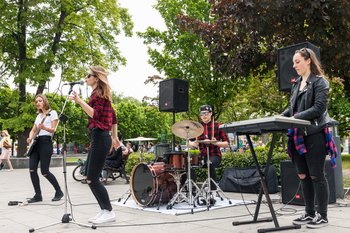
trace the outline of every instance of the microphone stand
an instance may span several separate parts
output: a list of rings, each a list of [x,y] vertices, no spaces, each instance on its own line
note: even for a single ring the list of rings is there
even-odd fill
[[[69,99],[69,95],[71,94],[73,87],[75,84],[73,83],[71,84],[70,85],[70,89],[67,96],[64,104],[59,115],[59,119],[54,132],[56,132],[58,126],[61,120],[62,123],[63,121],[63,144],[62,148],[63,152],[63,158],[62,156],[63,162],[63,167],[64,183],[65,181],[64,188],[64,194],[65,211],[62,217],[61,221],[50,224],[43,226],[29,229],[29,232],[33,232],[37,230],[53,226],[58,224],[65,223],[72,223],[76,224],[80,226],[88,227],[93,229],[97,229],[95,225],[90,225],[77,222],[76,222],[72,216],[72,213],[68,213],[68,197],[67,174],[67,169],[66,160],[67,156],[66,143],[66,123],[68,119],[68,117],[67,116],[63,114],[64,110]],[[54,137],[54,133],[53,132],[52,138]],[[72,211],[72,204],[70,207]],[[62,96],[62,91],[61,94]]]

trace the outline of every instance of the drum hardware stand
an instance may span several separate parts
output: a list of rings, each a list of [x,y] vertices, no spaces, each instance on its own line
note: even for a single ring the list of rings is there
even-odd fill
[[[228,200],[229,204],[232,204],[231,200],[227,197],[216,182],[215,180],[210,177],[210,167],[212,163],[210,160],[209,149],[209,145],[206,145],[207,151],[207,171],[208,177],[202,185],[202,193],[205,194],[207,209],[208,211],[210,207],[214,205],[214,202],[213,205],[210,201],[210,197],[212,196],[212,192],[214,191],[221,200],[223,200],[222,196],[218,193],[220,193]],[[216,189],[216,190],[211,190],[211,182],[215,185]],[[206,189],[207,186],[207,191]]]
[[[67,103],[74,84],[70,84],[70,89],[63,106],[59,116],[59,120],[55,128],[55,133],[60,122],[61,120],[63,123],[63,159],[63,167],[64,183],[65,181],[64,188],[65,186],[64,195],[65,211],[60,222],[58,222],[50,224],[36,228],[33,228],[29,229],[29,232],[33,232],[37,230],[53,226],[62,223],[73,223],[82,226],[94,229],[96,229],[96,225],[90,225],[77,222],[72,218],[71,213],[68,213],[68,199],[67,201],[68,196],[67,175],[67,170],[66,159],[67,155],[66,144],[66,123],[68,119],[68,117],[63,114],[65,108]],[[52,137],[53,139],[54,135],[54,133]]]
[[[188,149],[187,156],[187,179],[184,185],[180,190],[181,191],[177,192],[168,204],[167,209],[171,209],[173,205],[177,202],[184,200],[191,206],[192,206],[191,211],[192,215],[193,213],[193,207],[196,207],[195,200],[196,199],[198,198],[200,191],[199,187],[196,184],[191,178],[191,161],[190,152]],[[187,135],[186,144],[187,148],[189,148],[189,138]],[[183,191],[187,186],[188,190],[188,195],[186,196]],[[198,192],[194,197],[193,194],[193,185],[196,189],[196,192]]]
[[[181,171],[174,170],[175,174],[169,173],[174,179],[177,187],[177,191],[176,193],[173,197],[169,202],[167,206],[167,209],[171,209],[173,205],[177,202],[180,202],[184,200],[185,196],[180,189],[181,183],[181,177],[186,173],[184,172],[180,173]]]
[[[127,197],[124,202],[123,204],[125,204],[128,200],[130,198],[131,194],[130,187],[119,199],[118,197],[118,202],[120,202],[124,197],[125,196],[127,195]]]

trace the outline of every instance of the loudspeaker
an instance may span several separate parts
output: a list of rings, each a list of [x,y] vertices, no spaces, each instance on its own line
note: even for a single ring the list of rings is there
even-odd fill
[[[284,160],[286,161],[281,161],[280,165],[281,171],[281,187],[282,203],[285,204],[300,205],[304,205],[304,199],[302,191],[299,185],[300,181],[297,175],[296,170],[291,160]],[[334,169],[331,166],[330,160],[326,160],[325,171],[329,187],[329,204],[336,202],[335,183]]]
[[[187,81],[173,78],[173,79],[164,80],[159,83],[159,110],[165,112],[184,112],[188,111],[188,90],[189,86]]]
[[[308,48],[314,51],[319,61],[320,61],[320,51],[318,47],[309,42],[303,42],[305,43],[301,43],[282,48],[278,49],[277,54],[278,77],[279,91],[283,91],[290,92],[292,84],[299,76],[293,67],[293,62],[292,60],[296,50],[298,50],[304,48]]]

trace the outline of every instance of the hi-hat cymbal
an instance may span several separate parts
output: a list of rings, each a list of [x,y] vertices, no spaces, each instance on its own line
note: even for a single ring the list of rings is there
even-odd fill
[[[183,120],[183,121],[175,123],[172,127],[172,132],[177,136],[181,138],[187,139],[194,138],[199,136],[203,133],[204,129],[202,125],[200,123],[193,121],[187,120]]]
[[[142,137],[139,137],[135,138],[125,139],[125,141],[153,141],[158,139],[155,138],[150,138]]]
[[[212,140],[206,139],[204,140],[198,140],[198,143],[215,143],[218,141],[216,140]]]

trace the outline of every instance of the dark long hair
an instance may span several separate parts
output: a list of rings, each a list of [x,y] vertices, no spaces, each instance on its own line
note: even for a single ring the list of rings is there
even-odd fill
[[[306,60],[309,59],[311,60],[310,64],[310,68],[311,72],[312,73],[316,75],[323,76],[325,75],[320,62],[317,58],[316,55],[313,50],[307,48],[303,48],[299,50],[297,50],[296,49],[295,54],[298,53]]]

